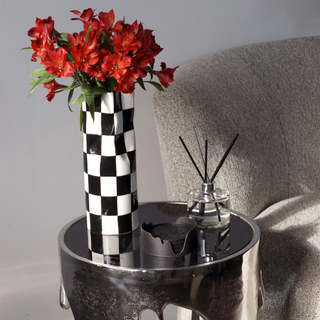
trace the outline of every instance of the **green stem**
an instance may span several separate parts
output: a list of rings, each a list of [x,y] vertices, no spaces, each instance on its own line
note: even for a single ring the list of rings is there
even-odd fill
[[[80,84],[81,84],[81,80],[79,79],[79,75],[76,71],[72,77],[73,80]]]

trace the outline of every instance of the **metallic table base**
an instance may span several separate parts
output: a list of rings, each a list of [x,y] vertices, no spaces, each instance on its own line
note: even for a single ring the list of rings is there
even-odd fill
[[[245,221],[252,229],[252,237],[248,244],[240,250],[217,260],[183,267],[167,268],[133,268],[121,267],[96,263],[75,253],[69,249],[65,242],[65,234],[72,225],[83,218],[78,219],[64,227],[59,235],[62,283],[60,293],[61,306],[67,309],[70,305],[76,320],[139,320],[143,310],[150,309],[156,313],[159,319],[163,320],[163,310],[169,304],[192,310],[204,319],[234,320],[233,319],[253,320],[257,318],[258,306],[263,300],[263,293],[259,287],[260,274],[258,256],[260,232],[256,224],[251,220],[239,214],[234,214],[239,218]],[[173,203],[168,208],[180,215],[183,204]],[[166,211],[169,204],[164,204]]]

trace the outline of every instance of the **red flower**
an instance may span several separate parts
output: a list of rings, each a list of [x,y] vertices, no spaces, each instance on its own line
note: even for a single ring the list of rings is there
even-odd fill
[[[68,35],[68,39],[71,46],[71,50],[72,54],[75,59],[75,67],[82,71],[86,72],[87,68],[95,64],[99,61],[99,54],[97,50],[97,42],[96,35],[95,31],[91,31],[89,35],[88,43],[85,42],[85,37],[84,33],[72,35]]]
[[[93,19],[95,20],[92,20],[89,24],[87,28],[85,26],[85,30],[88,30],[89,26],[91,26],[91,30],[95,32],[97,41],[99,41],[101,40],[103,36],[102,29],[100,23],[97,19]]]
[[[106,12],[101,12],[97,15],[93,9],[89,8],[82,12],[77,10],[70,11],[78,17],[70,19],[83,22],[83,29],[79,33],[69,34],[59,33],[54,28],[54,22],[50,16],[46,19],[36,19],[35,26],[28,31],[28,36],[32,37],[31,44],[33,51],[31,62],[40,59],[40,64],[44,64],[46,71],[52,75],[49,80],[53,78],[70,77],[77,81],[77,85],[73,84],[67,89],[71,89],[89,80],[90,86],[106,86],[110,91],[112,82],[114,92],[132,93],[135,88],[135,84],[139,83],[143,86],[141,79],[146,77],[149,72],[151,76],[156,75],[159,79],[161,86],[152,81],[148,81],[159,89],[163,87],[167,88],[173,80],[174,73],[177,68],[167,68],[165,63],[161,63],[161,71],[153,71],[155,57],[163,50],[156,42],[152,30],[144,29],[143,24],[135,21],[131,24],[124,23],[124,19],[115,22],[115,15],[113,10]],[[46,98],[51,101],[58,89],[65,87],[53,80],[43,86],[50,90]],[[40,81],[35,82],[30,92],[31,95]],[[42,74],[40,70],[32,75]],[[92,93],[100,93],[99,89]]]
[[[35,58],[40,58],[40,64],[42,64],[44,58],[45,58],[48,51],[52,51],[53,49],[53,45],[49,45],[46,38],[38,38],[40,39],[32,40],[31,41],[31,46],[34,51],[33,55],[32,56],[31,61],[35,62],[38,60]]]
[[[138,52],[137,54],[138,54],[145,57],[145,58],[149,59],[149,63],[151,67],[152,68],[153,68],[155,59],[153,58],[157,55],[163,50],[155,41],[155,38],[153,34],[152,35],[152,30],[147,29],[143,30],[143,28],[141,24],[139,26],[139,32],[137,36],[137,38],[141,43],[141,48]]]
[[[132,25],[132,28],[135,35],[137,35],[140,30],[140,25],[143,30],[143,27],[141,23],[139,25],[136,19]]]
[[[123,22],[124,21],[120,20],[116,22],[113,28],[112,32],[121,32],[123,27]]]
[[[70,46],[73,47],[78,46],[76,45],[85,43],[85,38],[86,36],[84,32],[79,33],[81,34],[75,33],[73,35],[69,34],[67,35]]]
[[[42,20],[38,18],[36,20],[36,27],[31,28],[28,32],[28,36],[35,38],[37,40],[31,40],[31,46],[34,52],[30,60],[34,62],[38,59],[35,58],[41,58],[41,65],[43,60],[46,55],[47,51],[53,51],[53,42],[56,40],[53,38],[53,34],[54,22],[50,16],[48,19],[44,19]]]
[[[169,85],[169,83],[173,82],[173,74],[178,67],[172,68],[166,68],[166,65],[163,61],[161,64],[162,71],[154,71],[153,73],[157,76],[158,76],[160,82],[166,89]]]
[[[107,76],[101,65],[102,65],[104,57],[108,54],[108,51],[104,49],[100,49],[98,52],[99,56],[99,59],[97,63],[86,68],[86,72],[89,73],[89,77],[91,78],[95,77],[100,81],[105,81]]]
[[[87,32],[83,31],[79,33],[81,34],[76,33],[72,34],[74,35],[68,34],[68,40],[71,47],[74,47],[80,44],[80,45],[84,45],[86,44],[88,45],[88,49],[91,51],[97,50],[98,46],[97,43],[96,32],[94,31],[92,31],[89,33],[88,42],[86,42],[86,38]]]
[[[129,56],[125,56],[120,53],[116,53],[110,54],[112,53],[108,52],[108,55],[105,56],[101,65],[102,68],[105,73],[109,72],[108,77],[113,77],[116,79],[120,79],[127,72],[127,68],[131,65],[131,59]]]
[[[94,11],[90,8],[85,10],[84,10],[82,14],[80,11],[74,10],[70,11],[72,12],[80,17],[81,18],[73,18],[70,20],[78,20],[82,21],[84,26],[84,30],[87,31],[91,25],[91,30],[95,31],[96,32],[96,36],[98,41],[103,37],[101,26],[99,20],[95,19],[96,15],[94,15]]]
[[[79,16],[81,18],[73,18],[70,20],[79,20],[83,22],[83,23],[92,21],[92,19],[97,15],[94,15],[94,10],[91,9],[91,8],[87,8],[89,9],[84,10],[82,14],[79,10],[71,10],[71,12]]]
[[[142,55],[137,54],[132,57],[132,67],[135,72],[139,75],[139,77],[143,78],[147,76],[147,68],[146,68],[149,63],[149,58]]]
[[[72,47],[72,54],[75,59],[76,59],[75,63],[75,67],[81,70],[82,71],[86,72],[86,69],[95,64],[99,61],[99,52],[95,51],[90,52],[89,48],[87,44],[80,44],[76,47]]]
[[[54,22],[51,17],[46,18],[48,19],[44,19],[42,20],[38,18],[36,20],[36,27],[31,28],[28,32],[28,36],[39,39],[45,38],[47,39],[49,43],[52,39],[53,30],[54,26]]]
[[[47,83],[45,83],[42,85],[50,91],[46,97],[48,101],[50,101],[54,98],[56,90],[61,89],[66,87],[66,86],[58,84],[55,80],[53,80]]]
[[[122,31],[120,32],[116,32],[113,37],[113,41],[112,44],[114,47],[114,51],[116,52],[120,52],[124,54],[128,54],[130,50],[131,51],[136,52],[141,46],[141,45],[140,41],[135,38],[135,35],[134,30],[132,26],[128,24],[123,24],[122,27]]]
[[[138,77],[139,76],[137,73],[133,72],[126,72],[126,74],[120,79],[119,79],[114,87],[114,90],[118,92],[128,93],[132,93],[134,91],[135,87],[135,81]]]
[[[52,51],[47,52],[46,58],[43,61],[44,64],[46,68],[47,72],[57,75],[58,78],[62,77],[69,77],[73,75],[75,71],[75,69],[74,65],[70,62],[66,61],[67,59],[67,55],[65,49],[61,48],[59,48]]]
[[[111,12],[100,12],[98,16],[99,18],[102,29],[104,31],[109,35],[111,35],[115,19],[115,15],[113,10],[109,11]]]

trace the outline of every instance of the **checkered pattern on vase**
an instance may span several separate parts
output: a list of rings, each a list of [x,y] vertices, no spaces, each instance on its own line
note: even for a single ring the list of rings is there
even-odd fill
[[[134,99],[133,94],[110,92],[95,98],[95,113],[93,122],[88,105],[84,102],[82,103],[83,117],[83,143],[84,165],[84,182],[86,202],[87,227],[93,234],[112,235],[122,234],[132,231],[139,227],[138,214],[137,185],[136,172],[136,155],[135,134],[133,125],[134,107]]]

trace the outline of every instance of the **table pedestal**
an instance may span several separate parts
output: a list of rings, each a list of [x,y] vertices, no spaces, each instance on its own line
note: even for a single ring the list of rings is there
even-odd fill
[[[259,280],[260,276],[258,256],[259,239],[260,235],[259,229],[253,221],[241,215],[233,214],[230,229],[230,247],[227,252],[215,256],[199,257],[199,252],[182,257],[179,261],[172,262],[173,266],[161,267],[161,260],[150,267],[150,260],[148,268],[143,266],[143,252],[139,251],[141,266],[125,267],[96,263],[88,259],[80,252],[86,246],[85,241],[86,225],[83,217],[64,227],[59,236],[62,281],[61,298],[62,307],[66,308],[70,305],[76,320],[139,320],[143,310],[151,309],[158,315],[159,319],[163,320],[163,311],[167,304],[171,304],[194,311],[204,319],[251,320],[257,319],[259,299]],[[150,219],[150,211],[160,211],[163,207],[168,212],[168,204],[143,204],[139,208],[139,213],[144,221]],[[186,212],[183,204],[171,204],[171,212],[175,215],[169,215],[167,220],[176,220],[178,216]],[[71,232],[83,234],[77,241]],[[156,224],[163,220],[157,213],[157,218],[153,219]],[[241,241],[247,242],[243,247]],[[81,249],[72,248],[76,245]],[[76,243],[71,243],[71,237]]]

